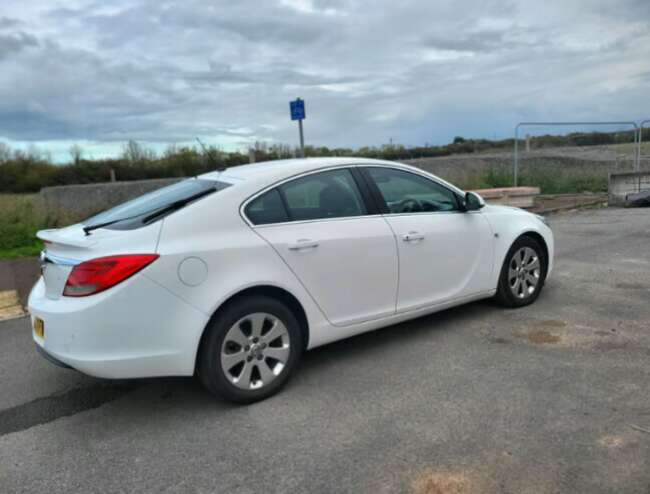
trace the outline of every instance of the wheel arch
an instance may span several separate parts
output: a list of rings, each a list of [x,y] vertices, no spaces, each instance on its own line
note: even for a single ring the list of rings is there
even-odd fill
[[[258,285],[245,288],[231,295],[220,304],[214,311],[203,329],[197,348],[195,362],[195,370],[199,368],[200,350],[203,344],[206,334],[206,330],[213,321],[226,306],[236,301],[250,296],[259,295],[270,297],[278,300],[285,304],[293,313],[298,321],[301,331],[302,337],[303,349],[307,348],[309,343],[310,335],[309,323],[306,312],[297,297],[286,289],[271,285]]]
[[[548,270],[549,256],[549,250],[546,241],[543,236],[539,233],[531,230],[532,231],[527,231],[521,234],[513,241],[512,245],[518,240],[523,237],[529,237],[533,239],[539,243],[542,248],[545,261],[545,271],[544,275],[546,276]]]
[[[522,238],[527,237],[531,238],[540,244],[543,250],[542,254],[544,257],[544,267],[545,265],[544,279],[546,279],[549,267],[549,249],[546,241],[542,235],[538,232],[533,230],[525,230],[512,239],[504,250],[499,263],[494,266],[499,268],[495,271],[496,277],[495,281],[497,285],[502,270],[508,253],[514,244]]]

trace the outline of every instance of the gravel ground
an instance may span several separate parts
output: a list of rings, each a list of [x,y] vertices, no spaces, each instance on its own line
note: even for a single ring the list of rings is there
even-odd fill
[[[205,394],[193,379],[183,378],[119,382],[97,380],[50,365],[34,352],[26,318],[0,324],[0,491],[33,493],[108,492],[412,492],[421,493],[526,492],[650,493],[650,248],[650,210],[601,209],[553,216],[551,220],[557,239],[557,268],[537,303],[521,310],[501,310],[487,303],[476,303],[336,343],[308,353],[298,375],[280,395],[250,407],[233,407]]]

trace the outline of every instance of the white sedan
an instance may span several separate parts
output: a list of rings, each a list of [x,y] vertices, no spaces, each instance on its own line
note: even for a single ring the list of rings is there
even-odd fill
[[[49,360],[101,378],[131,378],[197,374],[208,390],[235,402],[254,402],[277,392],[297,367],[304,350],[478,299],[494,297],[503,305],[518,308],[536,300],[553,265],[553,234],[542,217],[515,208],[485,205],[483,200],[417,168],[392,162],[354,158],[315,158],[259,163],[212,172],[171,185],[116,207],[76,225],[37,233],[46,245],[41,257],[43,275],[33,289],[28,302],[37,349]]]

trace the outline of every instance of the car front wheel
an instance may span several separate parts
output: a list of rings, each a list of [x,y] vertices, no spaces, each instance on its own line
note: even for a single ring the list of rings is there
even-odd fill
[[[500,304],[507,307],[520,307],[530,304],[536,300],[544,284],[547,267],[547,262],[542,247],[537,240],[528,236],[522,236],[514,243],[507,254],[501,271],[497,293],[495,297]]]
[[[299,362],[302,352],[302,339],[299,325],[292,311],[279,301],[265,296],[253,296],[235,301],[220,311],[206,329],[207,333],[201,347],[200,354],[199,375],[204,386],[211,392],[233,402],[240,403],[250,403],[264,399],[277,392],[284,385]]]

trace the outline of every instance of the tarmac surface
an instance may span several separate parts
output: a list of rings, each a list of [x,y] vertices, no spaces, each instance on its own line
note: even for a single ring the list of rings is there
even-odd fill
[[[229,405],[207,394],[193,378],[172,378],[130,381],[102,381],[51,365],[35,352],[27,318],[0,323],[0,493],[143,492],[278,492],[555,493],[649,493],[650,488],[650,210],[601,209],[552,215],[557,250],[555,270],[536,304],[519,310],[504,310],[485,302],[470,304],[309,351],[295,377],[279,395],[249,407]]]

